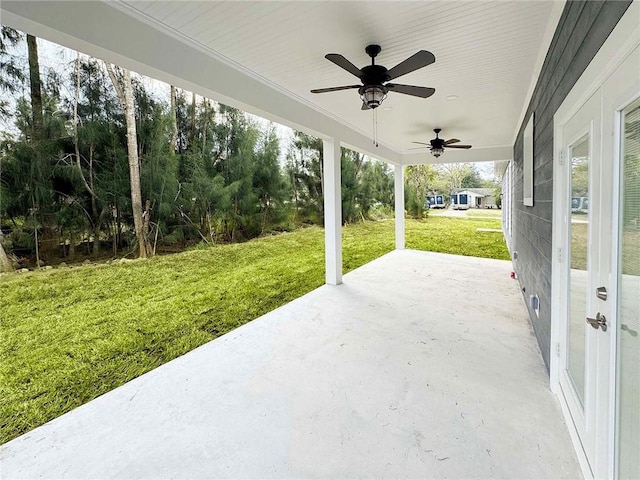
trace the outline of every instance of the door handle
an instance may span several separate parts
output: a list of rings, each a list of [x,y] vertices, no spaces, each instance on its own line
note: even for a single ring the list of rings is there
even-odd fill
[[[594,329],[598,329],[598,328],[602,329],[603,332],[606,332],[607,328],[606,317],[598,312],[595,319],[587,317],[586,322],[590,324]]]

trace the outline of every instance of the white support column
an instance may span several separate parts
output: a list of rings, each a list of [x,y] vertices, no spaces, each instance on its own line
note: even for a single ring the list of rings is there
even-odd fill
[[[338,285],[342,283],[342,252],[341,229],[342,222],[341,173],[341,153],[340,142],[336,139],[323,140],[323,151],[324,183],[323,187],[324,201],[325,252],[326,283],[332,285]]]
[[[395,243],[396,249],[405,249],[405,218],[404,211],[405,213],[404,194],[404,167],[401,165],[395,165],[394,174],[395,209]]]

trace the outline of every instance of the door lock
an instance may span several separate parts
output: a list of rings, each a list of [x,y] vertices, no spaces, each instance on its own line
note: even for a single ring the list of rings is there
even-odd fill
[[[607,328],[606,317],[598,312],[595,319],[587,317],[586,322],[588,323],[595,329],[601,328],[603,332],[606,332]]]
[[[605,286],[596,288],[596,297],[601,300],[606,301],[607,299],[607,290]]]

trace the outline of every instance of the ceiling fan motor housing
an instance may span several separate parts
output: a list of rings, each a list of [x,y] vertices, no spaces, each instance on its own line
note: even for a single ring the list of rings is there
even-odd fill
[[[390,76],[388,75],[388,71],[386,67],[379,65],[367,65],[361,69],[361,74],[360,78],[364,85],[370,85],[381,84],[390,80]]]

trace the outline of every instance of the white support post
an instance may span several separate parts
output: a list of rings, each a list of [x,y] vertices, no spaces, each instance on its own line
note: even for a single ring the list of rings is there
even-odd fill
[[[325,261],[326,283],[330,285],[338,285],[342,283],[342,251],[341,230],[342,222],[341,173],[341,153],[340,142],[335,139],[323,140],[323,151],[324,183],[323,187],[324,201],[325,254]]]
[[[394,174],[395,209],[395,243],[396,249],[405,249],[405,218],[404,211],[405,213],[404,196],[404,167],[401,165],[395,165]]]

